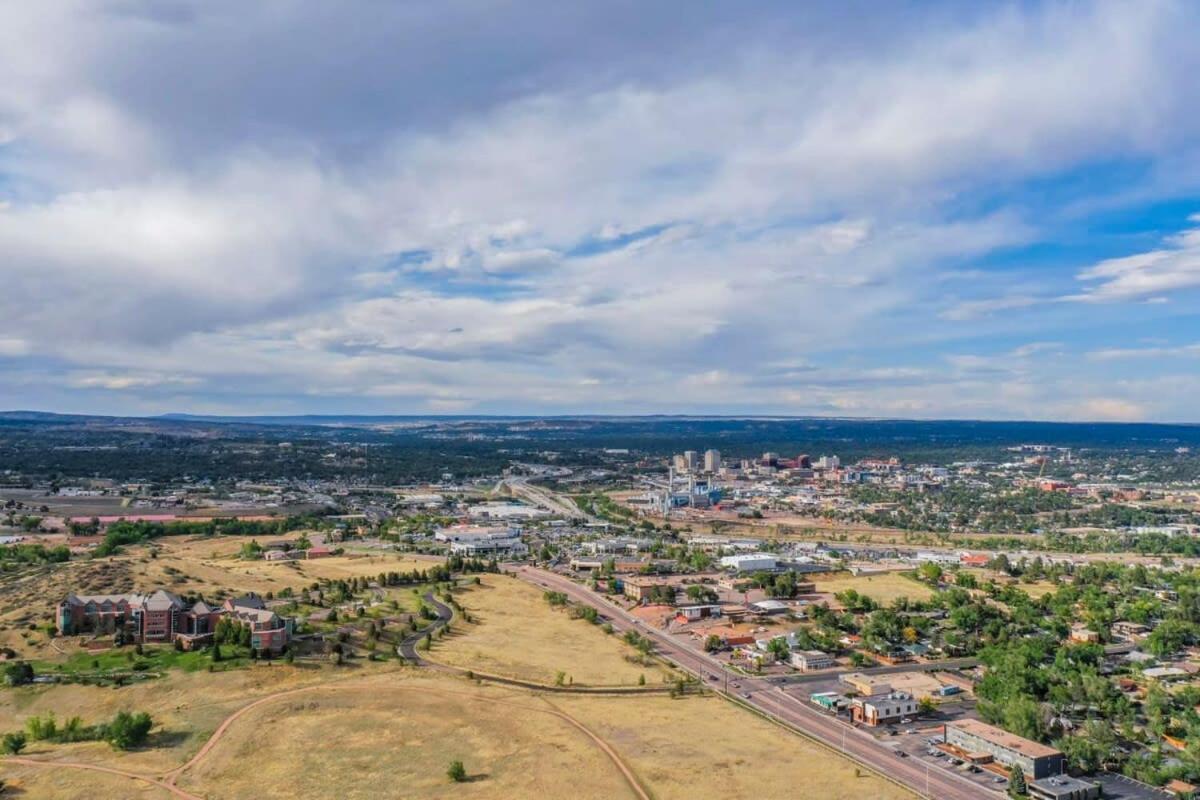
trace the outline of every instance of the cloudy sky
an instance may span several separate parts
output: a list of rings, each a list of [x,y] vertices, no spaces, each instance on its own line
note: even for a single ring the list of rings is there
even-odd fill
[[[107,413],[699,413],[1200,421],[1200,6],[1190,2],[1086,3],[780,3],[608,2],[295,2],[44,0],[0,4],[0,408]]]

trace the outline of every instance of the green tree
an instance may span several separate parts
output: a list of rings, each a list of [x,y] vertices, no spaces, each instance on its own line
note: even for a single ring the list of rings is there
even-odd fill
[[[933,562],[924,562],[918,569],[918,575],[920,579],[931,584],[936,584],[941,580],[943,573],[942,567]]]
[[[32,666],[26,662],[15,662],[6,665],[4,671],[4,680],[7,685],[12,686],[24,685],[32,682],[34,677],[34,671]]]
[[[1079,731],[1072,735],[1059,739],[1056,744],[1072,764],[1085,773],[1092,773],[1101,769],[1107,759],[1115,750],[1117,743],[1116,736],[1111,724],[1097,720],[1089,720]]]
[[[1024,773],[1020,766],[1015,764],[1010,768],[1009,781],[1009,795],[1015,797],[1022,797],[1027,795],[1027,788]]]
[[[151,717],[145,711],[134,714],[121,710],[106,727],[105,738],[114,748],[121,750],[129,750],[144,744],[153,725]]]
[[[18,755],[25,747],[27,740],[25,732],[12,732],[4,735],[0,742],[0,748],[5,753],[11,755]]]
[[[447,776],[454,782],[458,783],[465,782],[468,776],[462,761],[456,760],[451,762],[447,770]]]

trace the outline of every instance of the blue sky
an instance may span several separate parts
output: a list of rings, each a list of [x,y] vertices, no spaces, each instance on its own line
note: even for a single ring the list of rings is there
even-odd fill
[[[104,413],[726,413],[1200,422],[1200,109],[1200,12],[1194,3],[766,3],[761,4],[480,2],[338,4],[49,0],[0,8],[0,407]]]

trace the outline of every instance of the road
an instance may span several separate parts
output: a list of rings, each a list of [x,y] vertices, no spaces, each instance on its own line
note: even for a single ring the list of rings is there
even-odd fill
[[[766,679],[738,676],[740,687],[730,695],[736,700],[843,753],[847,757],[908,787],[921,796],[938,800],[976,800],[983,795],[998,797],[999,793],[985,789],[962,776],[908,759],[900,758],[870,735],[835,719],[787,693]],[[576,601],[593,607],[627,627],[638,630],[655,642],[657,653],[709,685],[708,676],[722,674],[725,665],[697,647],[654,628],[646,626],[622,608],[601,595],[558,575],[532,567],[517,565],[511,570],[520,577],[541,587],[563,592]]]
[[[501,482],[507,485],[514,495],[555,514],[561,515],[569,519],[578,518],[583,518],[592,523],[606,523],[602,518],[586,513],[569,499],[565,499],[544,488],[531,484],[526,477],[513,476],[505,479]]]
[[[436,598],[431,591],[424,595],[424,601],[435,609],[436,619],[428,626],[406,636],[397,647],[398,654],[415,664],[421,665],[428,664],[419,655],[417,647],[427,634],[431,634],[439,628],[445,625],[452,619],[453,613],[451,609]]]

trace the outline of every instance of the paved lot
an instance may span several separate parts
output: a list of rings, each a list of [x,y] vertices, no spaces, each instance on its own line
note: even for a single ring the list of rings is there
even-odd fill
[[[938,755],[930,755],[931,739],[941,740],[941,725],[945,721],[974,715],[972,703],[953,702],[943,705],[937,719],[922,718],[906,725],[889,725],[873,728],[866,726],[853,726],[845,713],[837,717],[839,723],[849,730],[855,728],[870,735],[891,751],[896,759],[902,759],[928,771],[932,775],[950,773],[958,774],[983,788],[994,790],[1006,790],[1007,780],[995,780],[998,776],[986,770],[971,772],[968,765],[954,765],[949,757],[940,751],[934,751]],[[824,679],[786,688],[785,692],[798,700],[808,702],[809,695],[815,692],[844,690],[834,675]],[[830,719],[835,718],[832,713],[824,712]]]
[[[1121,775],[1110,773],[1102,773],[1091,778],[1102,785],[1102,796],[1107,800],[1173,800],[1173,795],[1131,780]]]

